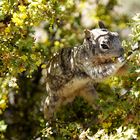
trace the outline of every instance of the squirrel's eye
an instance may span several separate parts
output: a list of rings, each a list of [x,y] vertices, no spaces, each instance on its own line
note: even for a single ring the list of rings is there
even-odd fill
[[[100,47],[103,51],[105,51],[109,49],[109,46],[105,44],[101,44]]]

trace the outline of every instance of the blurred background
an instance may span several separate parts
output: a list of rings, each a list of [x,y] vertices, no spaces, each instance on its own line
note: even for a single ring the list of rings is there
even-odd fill
[[[138,48],[140,39],[140,0],[60,0],[62,1],[52,0],[0,0],[0,139],[4,140],[77,140],[92,139],[99,140],[108,139],[117,140],[121,139],[128,140],[138,140],[140,137],[140,117],[140,97],[140,53],[137,53],[128,63],[129,65],[128,74],[122,77],[118,76],[113,77],[103,83],[96,84],[96,90],[98,91],[100,99],[99,104],[102,111],[93,110],[82,98],[76,98],[74,102],[66,106],[56,114],[56,121],[49,125],[43,116],[43,103],[47,95],[45,82],[47,65],[50,59],[55,52],[64,47],[72,47],[77,46],[83,42],[84,35],[83,30],[86,29],[98,28],[98,21],[102,20],[110,31],[117,31],[120,35],[125,52],[125,57],[132,53],[134,48]]]

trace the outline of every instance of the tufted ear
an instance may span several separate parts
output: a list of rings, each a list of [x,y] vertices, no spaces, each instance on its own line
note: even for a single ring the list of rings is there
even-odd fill
[[[90,39],[91,35],[90,30],[86,29],[84,30],[85,36],[86,39]]]
[[[101,29],[103,28],[106,29],[106,28],[103,22],[101,21],[99,21],[98,24]]]

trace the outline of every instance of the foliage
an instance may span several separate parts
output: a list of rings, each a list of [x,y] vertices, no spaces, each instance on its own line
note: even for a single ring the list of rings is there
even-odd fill
[[[123,77],[114,77],[103,83],[95,85],[100,97],[98,104],[100,105],[101,111],[93,110],[83,99],[79,98],[75,99],[74,103],[70,104],[66,106],[56,114],[56,122],[53,122],[50,126],[43,118],[42,106],[44,98],[47,96],[44,83],[45,77],[40,73],[47,68],[47,63],[52,54],[62,47],[72,47],[81,42],[83,37],[83,30],[86,28],[95,28],[98,20],[103,20],[110,29],[120,32],[125,28],[128,22],[128,18],[127,15],[118,15],[114,8],[118,5],[117,0],[109,0],[105,2],[101,1],[67,0],[58,1],[54,0],[2,0],[0,3],[0,74],[0,119],[0,139],[22,140],[29,139],[35,139],[39,138],[46,139],[81,139],[85,136],[89,139],[97,137],[101,137],[103,139],[115,139],[125,137],[129,139],[134,139],[139,136],[139,118],[140,114],[139,110],[140,98],[139,100],[140,78],[140,54],[138,53],[128,62],[130,66],[129,70],[129,74]],[[140,35],[140,16],[138,13],[130,23],[132,31],[129,41],[123,42],[126,52],[126,56],[139,45]]]

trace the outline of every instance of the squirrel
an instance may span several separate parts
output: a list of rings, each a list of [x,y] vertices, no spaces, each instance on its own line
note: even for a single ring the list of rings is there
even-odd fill
[[[103,22],[99,21],[99,28],[93,29],[91,30],[87,29],[84,31],[85,35],[84,40],[82,45],[75,47],[63,48],[53,56],[49,62],[48,67],[46,73],[47,73],[46,82],[46,88],[48,95],[45,101],[44,106],[44,117],[49,120],[49,119],[53,118],[54,114],[61,106],[73,101],[76,96],[80,96],[84,98],[93,108],[96,108],[96,99],[98,99],[98,95],[93,85],[98,82],[102,82],[102,81],[118,72],[120,68],[124,65],[125,61],[124,56],[124,49],[122,48],[118,33],[109,31],[105,26]]]

